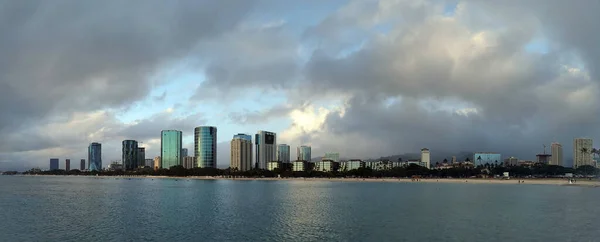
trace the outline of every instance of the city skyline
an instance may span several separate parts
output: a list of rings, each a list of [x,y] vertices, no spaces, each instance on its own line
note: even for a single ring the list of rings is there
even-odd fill
[[[277,143],[286,143],[293,149],[301,145],[310,145],[315,156],[334,151],[345,157],[362,159],[417,152],[422,146],[432,150],[432,161],[439,156],[462,156],[460,152],[488,151],[533,160],[542,150],[541,144],[562,143],[565,166],[572,166],[573,137],[600,138],[600,78],[599,26],[580,16],[595,16],[600,7],[596,1],[539,0],[503,2],[487,1],[375,1],[343,0],[296,2],[248,1],[232,6],[222,1],[151,1],[143,9],[132,4],[102,3],[66,3],[62,9],[40,1],[8,1],[2,8],[18,16],[5,15],[5,41],[0,41],[0,80],[2,101],[0,124],[7,141],[0,144],[0,170],[23,170],[33,167],[47,167],[49,157],[77,159],[87,157],[86,147],[92,142],[102,143],[103,168],[109,161],[122,159],[122,140],[135,140],[144,148],[146,158],[160,155],[160,129],[183,130],[182,147],[194,152],[194,127],[211,124],[218,127],[216,162],[219,167],[229,162],[231,136],[241,132],[253,134],[259,129],[277,133]]]

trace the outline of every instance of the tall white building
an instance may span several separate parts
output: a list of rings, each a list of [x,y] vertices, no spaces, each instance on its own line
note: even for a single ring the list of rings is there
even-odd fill
[[[285,163],[290,163],[290,146],[286,144],[279,144],[277,147],[277,161]]]
[[[580,166],[587,165],[594,165],[593,162],[592,155],[591,150],[592,152],[593,143],[592,139],[586,138],[576,138],[574,139],[573,148],[573,168],[576,168]]]
[[[267,169],[267,162],[276,161],[277,159],[277,151],[276,134],[272,132],[262,130],[257,132],[255,136],[255,146],[256,152],[255,157],[255,165],[260,169]]]
[[[551,144],[551,154],[550,165],[554,165],[563,166],[563,149],[561,144],[556,142],[555,142]]]
[[[426,166],[429,170],[430,168],[430,154],[429,149],[425,148],[421,149],[421,162],[425,163]]]

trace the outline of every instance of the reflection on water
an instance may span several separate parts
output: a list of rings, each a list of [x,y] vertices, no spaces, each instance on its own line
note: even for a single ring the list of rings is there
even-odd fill
[[[595,241],[600,234],[596,228],[599,220],[595,212],[600,196],[600,189],[592,188],[536,185],[452,184],[328,182],[314,181],[247,181],[171,179],[128,179],[77,177],[18,177],[0,176],[0,233],[3,241],[400,241],[580,241]]]

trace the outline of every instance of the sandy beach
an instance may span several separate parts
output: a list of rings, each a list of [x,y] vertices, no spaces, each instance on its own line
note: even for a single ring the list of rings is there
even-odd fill
[[[453,183],[476,184],[496,184],[531,185],[547,185],[576,186],[600,187],[600,181],[596,180],[579,179],[571,185],[567,179],[562,179],[558,178],[554,179],[518,179],[514,178],[509,180],[497,179],[475,178],[457,179],[459,178],[422,178],[417,181],[409,178],[232,178],[222,177],[200,176],[180,177],[158,176],[84,176],[86,177],[106,179],[124,179],[128,178],[139,179],[173,179],[184,180],[188,179],[199,180],[226,180],[249,181],[306,181],[335,182],[387,182],[410,183]],[[46,175],[14,175],[19,176],[33,177],[38,176],[61,177],[83,177],[80,176]]]
[[[511,180],[493,179],[477,178],[459,179],[453,178],[425,179],[413,180],[409,178],[231,178],[202,176],[200,177],[178,177],[156,176],[145,176],[143,177],[134,177],[138,178],[177,179],[187,179],[210,180],[228,180],[251,181],[316,181],[339,182],[390,182],[413,183],[454,183],[477,184],[503,184],[526,185],[553,185],[576,186],[600,187],[600,181],[583,179],[577,180],[576,183],[570,184],[567,179],[509,179]]]

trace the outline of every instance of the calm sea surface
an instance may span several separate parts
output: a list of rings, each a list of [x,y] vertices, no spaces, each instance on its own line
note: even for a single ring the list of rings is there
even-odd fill
[[[22,177],[0,176],[0,241],[600,241],[600,189],[594,188],[539,185],[457,184],[321,182],[291,181],[215,181],[178,179],[125,179],[82,177]]]

